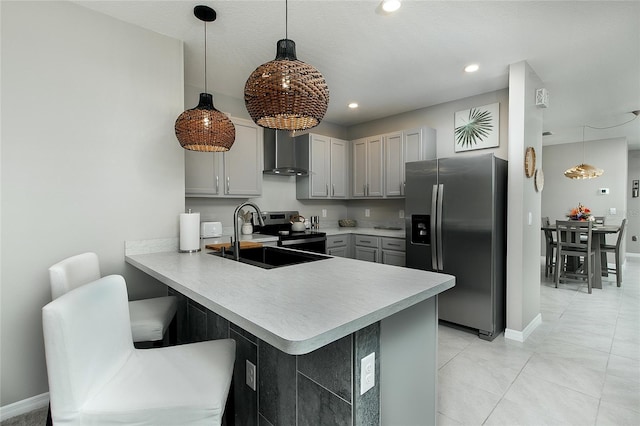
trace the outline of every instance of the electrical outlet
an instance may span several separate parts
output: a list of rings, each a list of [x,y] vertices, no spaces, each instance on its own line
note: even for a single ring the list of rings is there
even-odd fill
[[[370,217],[370,209],[365,209],[365,217]]]
[[[246,384],[254,391],[256,391],[256,366],[248,360],[246,360]]]
[[[610,208],[609,209],[609,214],[612,215],[616,215],[617,213],[617,209],[614,207]]]
[[[405,213],[404,210],[399,210],[399,218],[401,219],[405,217]]]
[[[327,209],[322,209],[322,217],[327,217]]]
[[[361,385],[360,394],[362,395],[375,386],[375,352],[374,352],[361,359],[361,368],[360,372],[361,378]]]

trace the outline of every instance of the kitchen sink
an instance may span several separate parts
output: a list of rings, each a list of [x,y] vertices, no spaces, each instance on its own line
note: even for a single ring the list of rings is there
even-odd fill
[[[267,247],[248,248],[240,249],[240,257],[239,261],[266,269],[269,269],[332,258],[332,257],[316,253],[284,249],[278,247],[266,246]],[[233,249],[224,251],[224,254],[217,252],[210,254],[221,256],[234,260]]]

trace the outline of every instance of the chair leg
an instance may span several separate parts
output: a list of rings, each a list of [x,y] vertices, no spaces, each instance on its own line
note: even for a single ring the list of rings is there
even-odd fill
[[[616,281],[617,287],[621,287],[622,275],[622,268],[620,259],[620,255],[619,251],[615,251],[615,259],[616,277]]]
[[[562,268],[562,263],[561,261],[562,257],[558,252],[556,256],[555,275],[555,287],[558,288],[559,280],[560,276],[560,272]]]
[[[586,256],[585,255],[584,260],[587,264],[587,289],[589,292],[590,295],[593,284],[593,262],[595,262],[595,256],[591,256],[590,254]]]

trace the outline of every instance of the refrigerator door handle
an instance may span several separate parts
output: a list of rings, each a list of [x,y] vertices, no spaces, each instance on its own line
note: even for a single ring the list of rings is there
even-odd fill
[[[435,272],[438,267],[438,255],[436,245],[436,215],[437,209],[436,209],[438,197],[438,185],[433,185],[432,193],[431,212],[430,224],[431,254],[432,268]]]
[[[437,216],[437,242],[438,264],[438,270],[441,271],[443,270],[443,249],[442,226],[443,203],[444,191],[444,185],[439,183],[438,187]]]

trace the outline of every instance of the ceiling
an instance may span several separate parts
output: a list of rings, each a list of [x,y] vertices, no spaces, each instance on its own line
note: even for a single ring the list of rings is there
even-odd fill
[[[436,1],[404,0],[400,10],[390,15],[381,14],[378,0],[357,1],[341,0],[289,0],[288,5],[288,37],[296,42],[298,59],[313,65],[324,75],[330,90],[330,103],[324,121],[347,126],[508,87],[509,64],[526,60],[540,77],[549,93],[549,107],[544,110],[544,130],[554,134],[543,138],[544,145],[582,141],[582,125],[607,128],[636,118],[630,111],[640,110],[640,1]],[[218,19],[207,26],[208,91],[242,99],[246,79],[258,65],[274,59],[276,41],[285,37],[285,2],[281,0],[151,1],[74,1],[81,5],[162,34],[184,41],[185,83],[198,87],[204,86],[204,24],[193,16],[193,6],[204,3],[217,11]],[[621,126],[604,130],[585,128],[585,141],[626,136],[630,149],[640,149],[640,118]],[[480,64],[480,70],[473,74],[464,73],[463,67],[472,62]],[[358,110],[348,110],[347,104],[353,101],[360,103]]]

